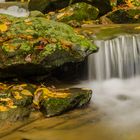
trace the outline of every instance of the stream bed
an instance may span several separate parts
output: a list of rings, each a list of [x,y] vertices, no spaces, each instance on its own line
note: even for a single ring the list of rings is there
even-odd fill
[[[71,139],[75,140],[79,139],[84,140],[94,140],[92,139],[99,140],[136,140],[140,139],[140,133],[139,135],[140,127],[140,109],[139,111],[140,105],[140,93],[139,95],[140,88],[139,84],[140,80],[140,77],[132,78],[128,80],[113,79],[107,80],[103,82],[99,82],[94,81],[94,82],[85,81],[76,86],[92,88],[94,93],[92,99],[91,103],[87,107],[80,109],[75,110],[57,117],[49,118],[44,118],[41,116],[36,117],[36,119],[28,122],[24,121],[24,125],[18,122],[12,125],[13,129],[8,129],[2,131],[5,133],[1,133],[1,140],[8,140],[10,139],[19,140],[71,140]]]

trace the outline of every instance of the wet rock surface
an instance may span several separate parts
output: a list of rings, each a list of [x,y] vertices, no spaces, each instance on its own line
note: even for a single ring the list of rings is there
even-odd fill
[[[140,8],[120,8],[118,9],[113,11],[100,18],[100,23],[103,24],[110,24],[114,23],[119,24],[136,23],[140,23]]]
[[[24,84],[8,84],[0,83],[0,89],[1,87],[0,96],[0,120],[3,121],[12,121],[22,120],[30,116],[31,111],[36,110],[40,111],[45,115],[43,116],[49,117],[59,115],[65,112],[74,108],[78,108],[83,106],[87,104],[90,100],[91,99],[92,91],[87,89],[74,88],[68,89],[60,89],[50,88],[43,85],[37,85],[22,83]]]
[[[80,3],[73,4],[65,8],[58,11],[48,13],[47,16],[48,19],[52,19],[53,20],[63,22],[68,24],[74,27],[82,26],[80,25],[86,23],[91,22],[91,23],[96,22],[93,20],[97,19],[99,12],[99,10],[95,7],[89,4],[82,2]]]

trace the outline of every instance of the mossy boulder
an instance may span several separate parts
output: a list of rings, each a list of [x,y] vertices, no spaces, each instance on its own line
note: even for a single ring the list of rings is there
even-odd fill
[[[0,17],[0,74],[0,79],[10,77],[38,75],[46,74],[53,69],[62,65],[69,62],[78,62],[84,60],[85,57],[97,50],[96,46],[91,42],[83,36],[78,35],[73,29],[73,28],[65,24],[49,20],[43,17],[33,17],[17,18],[6,15],[1,14]]]
[[[28,7],[30,11],[35,10],[37,10],[43,12],[49,4],[51,2],[48,0],[40,0],[42,1],[38,0],[30,0],[29,5]]]
[[[51,12],[47,14],[48,19],[50,19],[58,21],[64,22],[68,24],[74,26],[78,26],[79,24],[79,26],[85,22],[89,21],[94,20],[98,17],[99,11],[97,8],[89,4],[82,2],[74,4],[73,4],[65,8],[55,12]]]
[[[110,9],[112,8],[111,5],[110,0],[40,0],[42,1],[38,0],[30,0],[29,5],[29,9],[30,11],[34,10],[38,10],[42,12],[47,13],[51,11],[54,11],[59,10],[68,6],[71,4],[79,3],[80,2],[84,2],[96,7],[99,9],[100,15],[103,15],[112,10]]]
[[[1,88],[0,95],[0,121],[15,121],[24,119],[25,117],[29,117],[32,110],[35,109],[42,112],[46,117],[49,117],[59,115],[74,108],[82,107],[83,106],[87,104],[90,100],[92,94],[91,90],[77,88],[69,89],[60,89],[50,88],[43,85],[36,85],[23,83],[21,84],[8,84],[0,83],[0,90]]]
[[[120,8],[118,9],[113,11],[100,18],[100,23],[104,24],[108,24],[113,23],[119,24],[134,23],[140,23],[140,8]]]
[[[49,117],[61,114],[76,107],[81,107],[85,105],[89,102],[91,98],[92,92],[91,90],[80,89],[76,88],[70,88],[72,89],[67,89],[57,90],[57,92],[55,91],[56,92],[56,96],[58,96],[58,98],[57,99],[54,95],[54,98],[53,96],[49,98],[44,98],[42,101],[41,99],[40,105],[40,109],[46,117]]]

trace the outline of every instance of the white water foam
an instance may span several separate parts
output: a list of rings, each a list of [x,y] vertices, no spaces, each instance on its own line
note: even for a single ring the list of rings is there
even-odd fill
[[[6,9],[0,9],[0,13],[5,14],[11,15],[17,17],[25,17],[29,16],[29,11],[23,8],[21,8],[17,6],[11,6]],[[0,2],[2,2],[1,0]]]
[[[80,84],[80,86],[92,89],[93,91],[93,96],[92,100],[99,110],[106,114],[105,117],[104,117],[109,124],[116,126],[116,125],[121,127],[125,126],[133,126],[140,125],[140,84],[139,86],[140,81],[140,77],[134,77],[136,78],[131,78],[126,80],[118,79],[113,79],[102,81],[97,81],[91,82],[87,81]]]
[[[0,0],[0,2],[5,2],[5,0]]]

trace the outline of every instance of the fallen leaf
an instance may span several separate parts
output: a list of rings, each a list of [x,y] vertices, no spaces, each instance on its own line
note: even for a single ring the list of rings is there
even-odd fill
[[[0,106],[0,111],[3,112],[8,111],[8,108],[4,106]]]
[[[140,26],[138,26],[133,29],[140,29]]]
[[[31,92],[28,90],[23,90],[22,92],[21,90],[21,94],[28,96],[33,96]]]
[[[5,24],[0,24],[0,31],[3,32],[7,31],[8,29],[7,25]]]
[[[30,54],[26,56],[25,61],[27,62],[31,62],[32,61],[31,56],[31,54]]]

